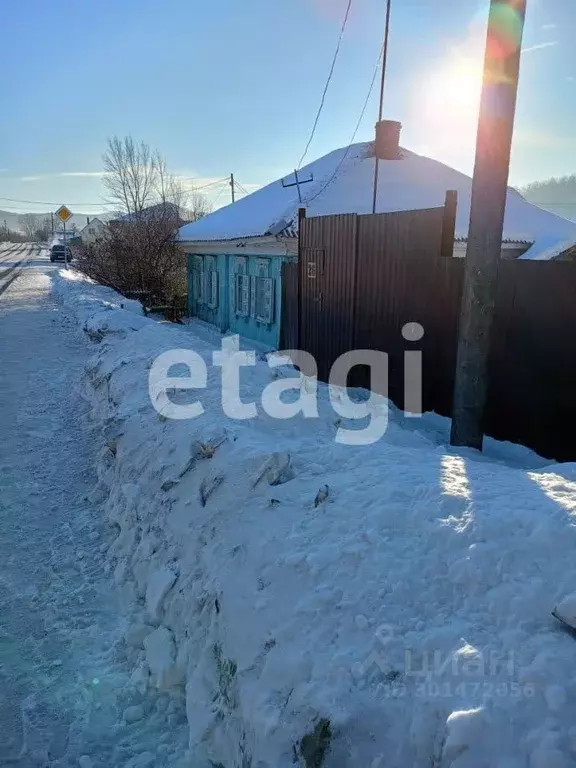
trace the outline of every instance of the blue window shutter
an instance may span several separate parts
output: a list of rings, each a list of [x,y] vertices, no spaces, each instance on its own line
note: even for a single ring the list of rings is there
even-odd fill
[[[245,273],[242,277],[242,314],[247,317],[249,316],[250,308],[250,277]]]
[[[265,278],[260,278],[263,282],[263,293],[264,305],[262,309],[262,317],[264,322],[269,323],[274,323],[274,301],[275,295],[274,286],[275,280],[267,277]]]
[[[237,274],[235,277],[236,309],[235,310],[237,315],[242,316],[249,316],[250,300],[250,277],[244,274]]]
[[[218,308],[218,272],[214,269],[209,272],[210,278],[210,307],[214,309]]]
[[[257,317],[256,297],[257,283],[257,278],[254,276],[250,276],[250,309],[249,314],[253,317]]]
[[[246,316],[248,313],[248,300],[245,296],[246,270],[246,257],[235,257],[234,262],[234,270],[233,279],[231,282],[231,307],[233,312],[239,316]]]
[[[208,284],[209,276],[209,272],[205,269],[203,269],[202,274],[202,289],[201,296],[202,294],[202,299],[201,303],[204,305],[208,305],[209,301],[209,288]]]

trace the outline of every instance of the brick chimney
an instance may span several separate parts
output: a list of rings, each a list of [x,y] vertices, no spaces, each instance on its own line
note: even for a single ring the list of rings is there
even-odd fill
[[[401,159],[399,147],[400,138],[400,134],[402,126],[400,122],[389,120],[384,120],[376,123],[375,156],[382,160],[397,160]]]
[[[90,219],[89,216],[85,217],[87,218],[87,225],[91,224],[90,223]]]

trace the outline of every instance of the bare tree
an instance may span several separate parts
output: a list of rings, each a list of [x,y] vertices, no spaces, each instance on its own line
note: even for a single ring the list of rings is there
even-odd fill
[[[150,147],[143,142],[138,143],[130,136],[126,136],[123,140],[115,136],[108,140],[107,148],[103,156],[105,174],[103,178],[111,203],[118,206],[125,214],[138,214],[155,202],[158,185],[159,165],[161,161],[157,153],[152,151]]]
[[[168,172],[165,160],[145,143],[137,143],[129,136],[122,139],[115,137],[110,139],[103,157],[106,174],[104,178],[110,201],[120,212],[116,219],[110,222],[105,235],[96,243],[81,250],[77,262],[79,267],[91,277],[124,293],[142,295],[147,301],[164,303],[172,297],[186,292],[185,259],[175,240],[175,232],[184,222],[181,212],[187,204],[187,193],[180,180]]]
[[[195,222],[212,212],[213,206],[205,195],[193,188],[188,195],[188,203],[186,206],[186,218],[188,222]]]
[[[46,217],[40,221],[36,230],[34,234],[34,240],[38,242],[44,242],[48,241],[52,232],[52,222],[50,217]]]
[[[21,232],[8,229],[5,225],[0,228],[0,243],[16,243],[25,242],[26,238]]]
[[[19,216],[17,221],[27,240],[34,241],[36,233],[41,224],[41,220],[39,215],[32,213],[27,213]]]

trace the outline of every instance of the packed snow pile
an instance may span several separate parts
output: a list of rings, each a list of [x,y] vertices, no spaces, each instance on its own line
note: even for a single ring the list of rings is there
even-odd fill
[[[98,477],[108,497],[107,515],[118,536],[107,553],[111,576],[124,595],[131,624],[125,642],[146,655],[133,674],[143,687],[186,688],[191,765],[324,768],[566,768],[576,763],[576,639],[550,612],[576,589],[576,477],[573,464],[523,468],[506,461],[505,445],[500,460],[450,451],[425,421],[407,420],[391,408],[389,428],[378,444],[354,447],[334,441],[342,422],[329,405],[327,386],[318,385],[319,418],[275,420],[264,413],[260,397],[267,384],[298,375],[291,368],[271,368],[263,358],[242,370],[242,402],[256,402],[259,416],[246,421],[228,419],[221,410],[221,369],[212,365],[213,346],[187,330],[149,320],[120,307],[124,300],[97,286],[62,273],[53,279],[55,292],[97,343],[85,379],[103,435]],[[202,402],[204,412],[195,419],[173,420],[158,414],[149,397],[148,374],[158,354],[176,348],[192,350],[203,357],[208,367],[207,388],[185,393]]]

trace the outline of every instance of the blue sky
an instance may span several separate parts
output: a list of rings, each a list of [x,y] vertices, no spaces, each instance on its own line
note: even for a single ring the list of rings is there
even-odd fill
[[[108,135],[130,133],[158,148],[166,157],[171,171],[207,183],[233,172],[248,190],[290,172],[306,145],[339,31],[347,0],[99,0],[95,2],[20,0],[3,6],[0,59],[4,113],[0,126],[0,197],[64,202],[79,210],[94,210],[83,203],[101,201],[101,156]],[[403,122],[402,146],[428,154],[467,172],[472,170],[474,142],[474,73],[483,52],[483,21],[489,0],[394,0],[385,115]],[[529,0],[511,177],[514,184],[576,172],[576,3],[572,0]],[[348,143],[363,103],[379,51],[384,19],[384,0],[354,0],[352,13],[325,108],[308,160]],[[375,92],[357,139],[370,140],[377,110]],[[51,209],[0,200],[0,208]],[[225,202],[229,192],[225,189],[217,204]]]

